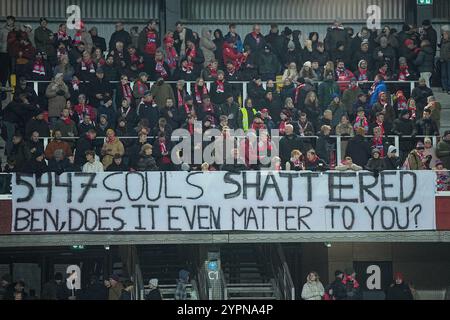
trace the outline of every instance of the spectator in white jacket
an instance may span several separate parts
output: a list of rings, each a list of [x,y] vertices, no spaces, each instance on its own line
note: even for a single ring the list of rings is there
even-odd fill
[[[318,273],[313,271],[308,274],[307,278],[307,282],[304,284],[301,295],[301,298],[305,300],[322,300],[322,298],[324,294],[324,288],[322,284],[319,279]]]
[[[83,165],[82,170],[82,172],[87,173],[91,173],[104,172],[103,164],[99,161],[97,160],[95,156],[95,152],[93,150],[89,150],[84,154],[86,154],[86,158],[87,162]]]

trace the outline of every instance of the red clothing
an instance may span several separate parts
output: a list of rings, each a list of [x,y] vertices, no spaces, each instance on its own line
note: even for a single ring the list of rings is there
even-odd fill
[[[338,83],[339,87],[341,92],[345,91],[348,87],[348,83],[354,76],[354,74],[349,70],[344,68],[342,69],[337,68],[336,71],[337,81],[347,81],[343,83]]]
[[[157,48],[157,35],[153,30],[149,30],[147,29],[146,37],[147,39],[146,46],[145,44],[144,51],[145,53],[154,56]]]
[[[225,42],[223,45],[223,56],[224,64],[226,65],[227,63],[231,61],[237,70],[239,70],[242,64],[245,62],[246,58],[244,55],[236,50],[231,43]]]
[[[74,106],[74,110],[78,115],[81,123],[83,120],[84,115],[87,114],[89,115],[91,120],[94,121],[95,121],[96,117],[96,113],[94,108],[93,107],[89,105],[84,105],[78,104]]]

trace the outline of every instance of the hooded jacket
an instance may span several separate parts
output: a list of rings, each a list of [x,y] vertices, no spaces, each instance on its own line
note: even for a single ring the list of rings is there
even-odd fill
[[[433,50],[430,46],[426,46],[421,49],[414,63],[417,67],[417,70],[422,73],[423,72],[433,72],[434,66],[434,54]]]

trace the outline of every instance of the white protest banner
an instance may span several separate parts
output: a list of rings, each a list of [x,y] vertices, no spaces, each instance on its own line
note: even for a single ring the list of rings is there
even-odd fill
[[[29,175],[15,174],[12,180],[13,206],[11,232],[16,233],[168,232],[206,232],[239,231],[303,232],[404,231],[435,230],[435,173],[430,171],[385,171],[376,176],[369,172],[294,172],[248,171],[244,172],[149,172],[83,173],[45,174],[39,178]]]

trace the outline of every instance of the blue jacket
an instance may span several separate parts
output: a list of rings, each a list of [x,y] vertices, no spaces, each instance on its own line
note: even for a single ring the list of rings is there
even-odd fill
[[[370,98],[369,105],[371,107],[378,101],[378,97],[380,92],[384,92],[387,93],[387,89],[386,85],[383,80],[381,80],[376,87]]]

